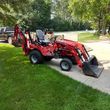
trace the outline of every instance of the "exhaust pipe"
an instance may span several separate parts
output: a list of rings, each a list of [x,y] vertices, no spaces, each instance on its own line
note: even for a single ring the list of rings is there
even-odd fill
[[[99,64],[96,57],[95,56],[91,56],[88,61],[83,62],[83,71],[85,75],[92,76],[98,78],[101,74],[104,68],[102,64]]]

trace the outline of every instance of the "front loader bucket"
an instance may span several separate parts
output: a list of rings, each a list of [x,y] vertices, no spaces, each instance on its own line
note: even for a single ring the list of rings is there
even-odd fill
[[[93,57],[90,57],[89,61],[85,61],[83,64],[83,71],[85,75],[92,76],[98,78],[102,72],[104,68],[102,64],[99,64],[95,56],[91,56]]]

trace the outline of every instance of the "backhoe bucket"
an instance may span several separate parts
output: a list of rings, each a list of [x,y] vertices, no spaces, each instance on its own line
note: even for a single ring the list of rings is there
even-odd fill
[[[90,76],[92,76],[98,78],[102,72],[104,68],[102,64],[99,64],[95,56],[91,56],[89,60],[90,61],[86,61],[82,64],[84,64],[83,69],[84,74]]]

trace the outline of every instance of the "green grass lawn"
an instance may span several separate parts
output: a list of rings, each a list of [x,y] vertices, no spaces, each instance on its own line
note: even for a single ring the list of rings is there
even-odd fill
[[[0,44],[0,110],[110,110],[110,96],[106,94],[100,92],[84,85],[78,82],[60,74],[60,73],[50,68],[45,64],[39,65],[33,65],[29,63],[28,57],[24,56],[23,56],[21,48],[16,48],[7,44]]]
[[[93,34],[94,33],[88,33],[90,32],[86,33],[88,32],[84,33],[80,33],[78,39],[78,41],[83,42],[88,42],[99,41],[99,37],[98,36]]]

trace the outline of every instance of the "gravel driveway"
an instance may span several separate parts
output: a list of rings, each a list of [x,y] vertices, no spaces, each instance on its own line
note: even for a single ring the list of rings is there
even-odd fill
[[[91,43],[86,43],[84,44],[91,48],[94,50],[88,53],[95,55],[99,61],[103,64],[104,68],[104,70],[100,77],[99,78],[95,78],[87,76],[85,76],[82,72],[77,66],[73,66],[72,70],[70,72],[66,72],[62,71],[61,70],[59,66],[59,64],[60,60],[53,59],[52,61],[47,64],[52,68],[53,68],[63,74],[71,78],[79,81],[87,85],[99,90],[103,92],[109,93],[110,95],[110,41],[103,41],[99,42]]]

